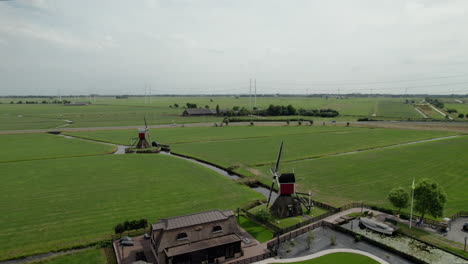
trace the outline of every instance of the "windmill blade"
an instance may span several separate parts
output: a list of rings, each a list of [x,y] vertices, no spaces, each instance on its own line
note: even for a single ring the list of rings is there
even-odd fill
[[[267,205],[266,207],[268,208],[270,202],[273,189],[276,176],[274,175],[272,180],[272,184],[271,185],[269,194],[268,198]]]
[[[146,115],[144,117],[145,127],[146,131],[148,129],[146,119]]]
[[[280,147],[278,155],[276,164],[275,169],[275,176],[278,173],[279,165],[282,153],[283,143],[283,141],[281,141]]]

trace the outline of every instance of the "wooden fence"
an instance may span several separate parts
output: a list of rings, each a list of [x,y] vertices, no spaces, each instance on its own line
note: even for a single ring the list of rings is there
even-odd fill
[[[262,225],[266,227],[268,229],[272,231],[276,234],[276,233],[281,231],[281,228],[274,225],[268,222],[263,222],[257,219],[255,215],[247,211],[243,210],[242,210],[246,217],[250,220],[260,225]]]
[[[453,221],[460,217],[468,217],[468,211],[460,211],[450,217],[451,220]]]
[[[291,239],[308,232],[322,226],[323,221],[319,221],[311,225],[309,225],[282,235],[278,235],[275,239],[267,243],[267,248],[271,250],[272,249],[279,244]]]

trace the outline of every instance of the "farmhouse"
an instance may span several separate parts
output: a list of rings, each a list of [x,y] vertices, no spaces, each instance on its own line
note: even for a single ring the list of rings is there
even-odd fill
[[[200,108],[188,108],[187,110],[186,108],[182,114],[184,116],[199,116],[212,115],[216,115],[216,110]]]
[[[150,237],[151,241],[151,249],[159,264],[200,263],[222,263],[228,260],[241,257],[243,253],[241,245],[241,231],[237,224],[233,211],[229,210],[226,211],[216,210],[205,212],[159,220],[157,223],[151,225]]]

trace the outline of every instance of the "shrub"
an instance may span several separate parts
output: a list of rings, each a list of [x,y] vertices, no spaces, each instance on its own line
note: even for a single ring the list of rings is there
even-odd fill
[[[458,116],[458,118],[463,118],[466,116],[462,113],[461,112]]]
[[[124,225],[122,223],[118,223],[120,224],[117,224],[114,228],[116,234],[123,233],[125,230]]]
[[[360,242],[362,239],[361,235],[357,235],[357,233],[354,238],[355,240],[355,242]]]
[[[261,208],[263,209],[258,210],[255,214],[256,219],[260,222],[263,223],[269,222],[272,218],[272,217],[269,211],[265,209]]]

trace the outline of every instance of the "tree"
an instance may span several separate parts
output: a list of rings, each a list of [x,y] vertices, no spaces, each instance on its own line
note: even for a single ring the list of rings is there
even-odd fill
[[[176,102],[174,105],[175,108],[178,108],[179,106]]]
[[[398,213],[400,213],[400,212],[402,208],[406,208],[408,206],[409,196],[408,192],[403,188],[401,187],[397,187],[399,188],[394,188],[390,191],[388,195],[388,199],[391,203],[391,204],[399,209]]]
[[[466,116],[462,113],[461,113],[457,116],[460,118],[464,118]]]
[[[205,109],[209,109],[209,106],[207,105],[205,105]]]
[[[415,210],[421,214],[421,222],[424,217],[426,213],[434,217],[441,217],[443,213],[444,206],[446,202],[446,194],[442,187],[436,182],[430,179],[424,178],[417,184],[414,190]]]
[[[216,108],[216,114],[219,115],[220,113],[219,103],[218,105],[217,103]]]

